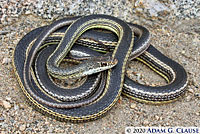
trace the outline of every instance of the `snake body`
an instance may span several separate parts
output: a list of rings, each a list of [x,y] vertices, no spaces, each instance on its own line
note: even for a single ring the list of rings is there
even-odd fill
[[[86,121],[96,119],[105,114],[117,101],[121,93],[123,86],[123,94],[134,99],[145,102],[161,103],[165,101],[171,101],[183,94],[187,81],[187,75],[182,66],[163,55],[151,45],[148,49],[148,36],[142,36],[146,29],[137,25],[129,24],[129,26],[121,20],[110,16],[102,15],[92,15],[84,17],[78,17],[63,19],[55,22],[48,26],[38,28],[30,32],[20,41],[16,47],[13,61],[16,74],[21,87],[26,96],[35,107],[42,112],[60,120],[81,121]],[[46,69],[46,61],[48,60],[48,56],[53,52],[55,56],[55,60],[58,64],[72,48],[80,57],[81,53],[90,56],[98,56],[96,52],[104,52],[112,51],[111,60],[117,59],[118,61],[116,66],[99,74],[93,74],[87,77],[86,82],[78,88],[68,91],[54,84],[49,77],[49,73]],[[137,83],[131,80],[126,76],[124,80],[126,64],[127,60],[136,59],[144,63],[165,78],[170,83],[166,86],[156,87],[145,86]],[[84,50],[76,45],[72,47],[75,42],[79,44],[86,46],[95,51],[86,50],[85,52],[78,50]],[[106,32],[87,30],[97,28],[106,29],[114,33]],[[134,32],[136,33],[138,40],[133,46]],[[62,59],[56,59],[58,56]],[[131,29],[128,27],[132,25]],[[81,35],[80,39],[77,38]],[[61,52],[64,55],[60,55]]]

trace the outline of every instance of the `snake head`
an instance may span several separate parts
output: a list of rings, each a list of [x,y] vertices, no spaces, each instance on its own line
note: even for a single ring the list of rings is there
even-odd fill
[[[106,69],[110,69],[115,66],[118,62],[118,60],[117,59],[113,59],[109,56],[110,57],[101,57],[99,62],[98,60],[98,62],[100,66],[101,67]]]
[[[96,61],[99,63],[102,68],[106,67],[104,68],[109,69],[110,69],[115,66],[118,62],[118,60],[117,59],[113,59],[112,57],[112,53],[110,52],[106,54],[105,55],[96,57]]]
[[[116,59],[114,59],[110,56],[105,55],[107,56],[92,57],[91,59],[85,61],[85,63],[84,61],[82,65],[84,65],[84,69],[83,69],[81,74],[84,76],[93,74],[103,71],[113,68],[118,62],[118,60]]]
[[[93,70],[96,70],[94,71],[100,72],[105,70],[110,69],[116,65],[117,65],[118,61],[117,59],[113,59],[111,56],[106,55],[104,56],[95,57],[93,61],[92,61],[94,68],[97,68]]]

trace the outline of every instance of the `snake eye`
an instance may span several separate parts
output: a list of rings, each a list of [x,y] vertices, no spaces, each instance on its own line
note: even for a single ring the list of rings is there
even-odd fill
[[[108,64],[109,63],[103,62],[101,62],[101,66],[107,66]]]

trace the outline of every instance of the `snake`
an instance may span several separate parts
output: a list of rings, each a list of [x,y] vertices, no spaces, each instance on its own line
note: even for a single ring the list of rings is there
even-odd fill
[[[151,45],[147,50],[148,38],[144,39],[142,35],[138,41],[132,46],[125,48],[124,45],[133,45],[134,34],[133,31],[136,30],[145,32],[140,26],[129,24],[133,27],[131,31],[127,25],[122,21],[113,17],[104,15],[93,15],[91,16],[84,17],[77,21],[81,17],[68,18],[57,21],[46,27],[41,27],[34,30],[28,34],[20,41],[15,49],[13,63],[16,74],[21,87],[26,96],[30,101],[30,103],[43,113],[54,117],[60,120],[67,120],[80,122],[81,121],[94,120],[105,114],[115,104],[119,97],[123,88],[123,94],[134,99],[144,102],[162,103],[165,101],[170,101],[178,97],[183,94],[185,86],[187,85],[187,76],[185,70],[179,64],[165,56]],[[72,45],[76,41],[77,44],[86,45],[90,48],[102,52],[113,50],[112,58],[120,59],[117,64],[108,71],[105,72],[98,75],[89,75],[86,83],[81,86],[89,86],[86,84],[90,84],[90,87],[98,87],[90,90],[85,89],[85,94],[83,93],[77,97],[70,97],[69,92],[69,96],[63,99],[63,97],[55,99],[41,90],[42,86],[38,83],[45,83],[43,82],[35,82],[42,75],[34,74],[31,66],[34,61],[35,63],[35,66],[40,65],[41,61],[45,59],[39,57],[43,57],[48,53],[44,51],[51,51],[55,50],[56,45],[60,46],[59,43],[66,42],[67,35],[64,31],[72,24],[71,29],[75,31],[79,26],[73,26],[74,24],[79,25],[85,20],[85,24],[91,19],[101,23],[89,28],[101,28],[110,30],[115,33],[94,31],[91,30],[81,33],[83,38],[79,40],[80,33],[78,31],[79,36],[75,36]],[[165,78],[170,83],[166,86],[156,87],[145,86],[131,80],[127,77],[124,79],[126,64],[127,61],[135,58],[145,64]],[[126,41],[118,37],[122,32],[121,28],[125,30],[125,36],[129,37],[130,42],[126,44],[120,42]],[[36,53],[45,41],[47,42],[43,44],[57,44],[55,45],[49,45],[41,49],[42,52]],[[40,67],[35,67],[36,71],[37,72],[41,73]],[[82,54],[84,52],[75,50],[78,55]],[[39,56],[35,62],[34,59],[34,55]],[[84,50],[80,46],[74,45],[79,49]],[[88,49],[84,54],[88,55],[89,51]],[[106,46],[101,45],[106,43],[104,42],[108,42]],[[46,80],[48,74],[46,74],[44,79]],[[86,97],[86,93],[91,96]],[[116,83],[116,77],[119,82]],[[104,18],[105,22],[100,19]],[[65,101],[73,101],[71,102],[62,102]],[[132,50],[132,58],[130,55]],[[110,28],[112,25],[114,29]],[[118,66],[119,63],[122,66]],[[146,51],[142,53],[145,49]],[[100,41],[96,40],[100,39]],[[84,105],[84,107],[80,106]]]

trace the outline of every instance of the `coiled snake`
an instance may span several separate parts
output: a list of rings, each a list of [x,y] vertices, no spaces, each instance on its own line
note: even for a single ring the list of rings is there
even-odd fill
[[[152,46],[148,44],[149,36],[148,30],[141,26],[126,23],[121,20],[111,16],[103,15],[88,15],[90,16],[68,18],[59,20],[47,26],[35,29],[22,38],[16,47],[14,55],[13,63],[16,74],[21,87],[24,93],[33,106],[34,106],[43,113],[50,115],[60,120],[67,120],[79,122],[91,120],[99,118],[112,108],[117,101],[123,89],[123,94],[140,101],[145,101],[153,103],[161,103],[174,100],[184,93],[187,82],[187,75],[182,66],[163,55]],[[133,81],[125,75],[125,72],[127,61],[135,58],[147,65],[166,79],[169,83],[168,85],[159,87],[152,87],[139,84]],[[86,81],[80,86],[73,89],[67,90],[55,84],[49,75],[62,79],[68,77],[80,77],[88,75]],[[80,64],[73,68],[66,70],[59,67],[60,62],[61,62],[71,50],[72,57],[81,58],[83,53],[87,57],[79,63]],[[109,52],[105,55],[99,54],[98,52]],[[103,29],[103,31],[93,30],[94,28]],[[135,33],[137,37],[134,44],[134,33]],[[76,44],[87,46],[87,48],[78,45]],[[103,32],[107,30],[112,32]],[[52,61],[50,57],[54,57]],[[54,55],[50,56],[52,52]]]

